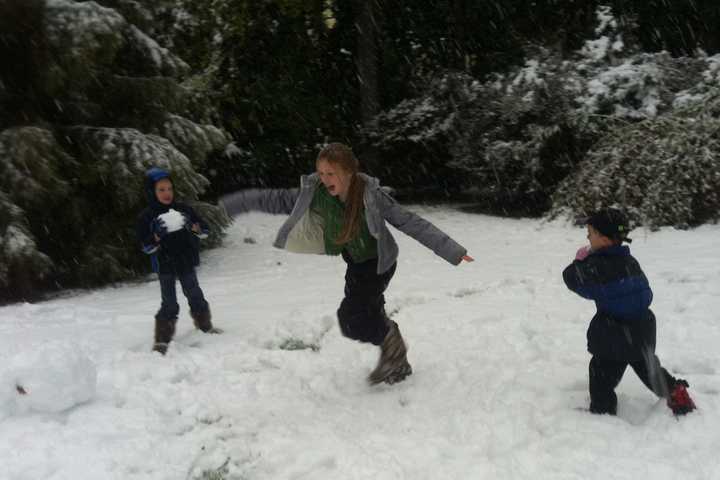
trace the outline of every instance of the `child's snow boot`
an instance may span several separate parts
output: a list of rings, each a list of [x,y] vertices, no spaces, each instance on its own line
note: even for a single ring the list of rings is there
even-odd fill
[[[403,380],[408,376],[412,374],[412,369],[407,360],[407,349],[396,322],[391,321],[389,330],[383,342],[380,347],[381,351],[378,365],[368,377],[368,382],[373,385],[383,382],[390,384],[394,384]]]
[[[193,319],[195,327],[205,333],[217,334],[222,333],[222,329],[214,328],[211,319],[212,317],[209,309],[203,312],[199,312],[191,311],[191,316]]]
[[[153,350],[165,355],[169,345],[174,335],[177,318],[171,319],[167,319],[155,316],[155,333]]]
[[[687,390],[689,386],[688,382],[679,378],[668,395],[667,402],[668,407],[672,410],[675,415],[684,415],[696,409],[696,407]]]

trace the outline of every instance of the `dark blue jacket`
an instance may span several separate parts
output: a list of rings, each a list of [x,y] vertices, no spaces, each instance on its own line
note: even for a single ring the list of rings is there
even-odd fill
[[[649,308],[653,297],[647,278],[627,246],[616,245],[592,253],[583,260],[576,260],[563,271],[563,278],[568,288],[582,297],[595,301],[597,310],[590,323],[587,333],[588,351],[599,358],[630,362],[642,359],[649,352],[654,352],[656,340],[656,326],[654,314]]]
[[[207,232],[208,228],[205,223],[190,206],[179,202],[174,202],[170,205],[161,207],[153,206],[146,208],[139,216],[136,229],[137,236],[143,250],[147,253],[155,247],[160,247],[150,254],[153,271],[164,274],[171,273],[178,275],[188,273],[199,264],[199,238],[189,230],[190,224],[199,223],[202,232]],[[169,209],[173,209],[185,215],[189,220],[188,228],[183,228],[165,235],[160,242],[156,241],[151,230],[151,224],[159,215],[166,213]]]
[[[208,231],[208,226],[189,205],[179,202],[174,202],[169,205],[164,205],[157,200],[154,189],[154,180],[148,176],[145,181],[145,191],[149,204],[139,215],[136,227],[136,234],[143,251],[150,254],[153,271],[164,274],[171,274],[181,275],[189,272],[199,264],[199,237],[190,230],[191,225],[196,223],[200,225],[200,231],[205,235]],[[183,214],[188,220],[186,227],[176,231],[167,233],[158,243],[155,239],[151,226],[158,216],[167,213],[171,208]]]

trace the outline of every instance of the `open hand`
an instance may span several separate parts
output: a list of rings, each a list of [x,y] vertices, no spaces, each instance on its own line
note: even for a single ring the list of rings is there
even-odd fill
[[[464,255],[461,260],[462,260],[469,263],[474,261],[474,258],[468,255]]]

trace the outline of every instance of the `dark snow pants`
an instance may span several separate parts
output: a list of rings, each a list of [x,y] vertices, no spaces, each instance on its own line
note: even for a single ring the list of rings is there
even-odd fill
[[[344,336],[358,341],[381,345],[389,329],[389,320],[384,308],[385,302],[384,293],[396,269],[396,264],[383,274],[377,275],[377,259],[373,259],[360,263],[354,263],[350,255],[343,251],[342,255],[347,264],[347,268],[345,276],[345,296],[337,312],[340,328]]]
[[[179,312],[179,306],[177,302],[176,289],[176,280],[180,281],[183,293],[187,299],[191,312],[198,313],[204,313],[209,310],[209,306],[198,283],[197,276],[194,269],[188,272],[179,275],[171,274],[159,274],[162,302],[160,310],[156,313],[156,319],[161,320],[176,320]]]
[[[593,355],[589,365],[589,388],[591,400],[590,411],[594,413],[608,413],[613,415],[617,414],[617,397],[614,391],[621,380],[628,365],[630,365],[645,386],[655,393],[658,397],[665,398],[669,397],[669,388],[676,383],[676,379],[662,367],[658,358],[653,352],[649,351],[646,357],[640,361],[626,362],[602,359]]]

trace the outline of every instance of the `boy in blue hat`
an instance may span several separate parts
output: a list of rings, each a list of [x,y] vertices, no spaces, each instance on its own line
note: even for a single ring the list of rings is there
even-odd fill
[[[688,383],[684,380],[675,378],[662,367],[655,353],[656,339],[656,321],[653,312],[649,309],[653,296],[646,276],[624,242],[630,243],[631,239],[627,237],[630,229],[626,216],[617,209],[604,209],[593,214],[586,221],[590,246],[581,247],[577,252],[575,261],[563,271],[563,278],[568,288],[584,298],[595,301],[597,309],[587,331],[588,351],[593,355],[589,367],[590,412],[600,414],[604,413],[615,415],[617,411],[617,398],[614,390],[621,380],[626,369],[629,364],[643,383],[658,396],[666,399],[668,407],[677,415],[688,413],[696,408],[687,391]]]
[[[176,280],[180,281],[183,293],[187,298],[195,327],[206,333],[221,333],[212,324],[209,306],[198,283],[195,267],[199,264],[199,239],[206,238],[208,233],[208,227],[190,206],[175,201],[172,181],[168,171],[155,167],[146,172],[145,181],[145,191],[149,204],[139,216],[136,232],[144,253],[150,255],[153,271],[158,273],[161,289],[162,304],[155,317],[155,334],[153,350],[164,355],[173,337],[179,311],[176,294]]]

